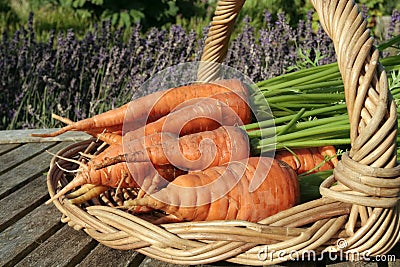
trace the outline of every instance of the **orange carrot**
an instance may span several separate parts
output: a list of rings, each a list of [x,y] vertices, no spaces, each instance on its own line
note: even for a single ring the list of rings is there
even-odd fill
[[[169,214],[162,222],[177,221],[228,220],[234,219],[256,222],[299,203],[300,192],[296,174],[292,168],[280,161],[266,157],[254,157],[239,161],[234,161],[225,165],[213,167],[203,171],[193,172],[178,177],[166,187],[157,192],[139,199],[128,200],[124,203],[124,207],[144,206],[163,211]]]
[[[122,125],[114,125],[114,126],[107,128],[109,129],[92,128],[85,131],[87,133],[110,145],[113,144],[121,144],[122,142],[122,138],[121,134],[122,134],[121,128],[122,130]],[[59,116],[55,114],[52,114],[52,117],[68,125],[74,124],[75,123],[71,120],[67,118]]]
[[[100,140],[108,144],[109,145],[121,145],[123,140],[123,138],[121,135],[114,133],[99,133],[101,134],[96,134],[95,138],[96,137]]]
[[[122,143],[122,136],[115,136],[112,134],[105,134],[107,138],[98,137],[103,141],[107,143],[113,143],[99,154],[94,157],[89,164],[92,166],[102,164],[104,160],[109,160],[107,159],[113,158],[122,154],[126,151],[140,151],[145,149],[154,145],[160,144],[169,140],[173,140],[177,138],[177,135],[167,132],[162,132],[140,137],[142,138],[135,139],[128,142],[124,140],[124,143]]]
[[[36,134],[34,133],[30,136],[37,137],[54,137],[69,131],[90,131],[94,134],[104,132],[113,132],[115,129],[115,125],[122,125],[125,114],[129,104],[125,104],[119,108],[108,111],[80,121],[75,122],[60,129],[54,132],[45,134]]]
[[[277,151],[274,158],[281,160],[285,162],[295,170],[297,174],[301,174],[307,172],[313,173],[326,170],[333,169],[336,165],[338,161],[336,157],[336,151],[335,147],[331,146],[322,146],[324,147],[303,148],[297,149],[293,149],[291,153],[291,151],[285,150]]]
[[[112,132],[111,128],[117,125],[121,125],[128,120],[137,125],[141,125],[140,120],[143,124],[157,120],[166,115],[176,108],[180,104],[188,100],[201,97],[210,97],[216,94],[233,91],[238,92],[242,94],[247,95],[246,89],[240,81],[235,79],[230,80],[219,81],[212,83],[198,83],[157,92],[132,101],[116,109],[111,110],[87,119],[82,120],[66,126],[53,133],[45,134],[32,134],[32,136],[43,137],[53,137],[69,131],[90,131],[95,129],[101,132],[105,131]],[[125,114],[129,108],[129,116],[125,119]]]
[[[139,162],[141,163],[130,164],[129,166],[125,163],[119,163],[100,170],[96,170],[92,168],[82,166],[83,170],[76,175],[74,179],[70,182],[49,200],[45,203],[47,204],[64,195],[69,191],[74,189],[79,186],[87,184],[99,185],[116,188],[131,188],[140,187],[146,179],[152,179],[157,175],[169,181],[180,175],[186,173],[170,165],[154,166],[149,162]]]
[[[229,92],[215,95],[209,98],[200,98],[190,102],[193,104],[179,108],[158,120],[138,128],[135,130],[131,130],[129,125],[123,130],[127,132],[124,137],[130,140],[143,136],[163,131],[178,134],[181,136],[194,133],[216,129],[220,126],[235,125],[242,125],[250,123],[251,119],[251,110],[245,98],[241,94],[234,92]]]
[[[248,137],[245,131],[238,127],[232,126],[223,126],[211,131],[207,131],[183,136],[179,138],[174,138],[155,145],[146,147],[146,149],[131,149],[130,143],[124,145],[130,146],[130,149],[125,149],[126,153],[108,159],[104,158],[104,161],[96,166],[98,169],[124,161],[131,162],[143,162],[150,161],[156,165],[162,165],[171,164],[183,170],[203,170],[212,166],[216,166],[224,164],[230,161],[240,160],[248,157],[250,149]]]
[[[337,152],[335,147],[333,146],[321,146],[323,147],[318,147],[318,151],[321,152],[319,153],[325,157],[329,158],[330,160],[329,162],[334,166],[332,167],[336,167],[339,161],[337,157]]]
[[[117,188],[117,187],[124,188],[140,187],[145,179],[151,179],[157,174],[168,181],[185,172],[171,165],[155,166],[150,162],[143,162],[131,164],[119,163],[97,171],[94,166],[100,163],[109,157],[117,156],[123,152],[123,148],[122,144],[116,144],[110,146],[90,160],[87,164],[79,163],[81,169],[71,182],[70,182],[51,199],[48,201],[50,202],[79,186],[87,184],[100,185]],[[156,144],[162,141],[174,138],[175,136],[169,133],[161,133],[143,137],[143,138],[130,142],[129,146],[133,149],[141,150],[148,146]]]

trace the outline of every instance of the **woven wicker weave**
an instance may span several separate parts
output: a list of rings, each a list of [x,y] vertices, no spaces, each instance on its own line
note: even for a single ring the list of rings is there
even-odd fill
[[[305,251],[313,250],[317,252],[342,250],[357,253],[368,252],[368,256],[383,254],[389,251],[399,240],[399,207],[400,169],[396,160],[397,114],[395,104],[388,90],[386,74],[378,60],[379,56],[364,20],[353,1],[343,0],[312,0],[324,29],[333,40],[340,70],[344,82],[346,100],[351,126],[351,151],[343,156],[333,175],[323,182],[320,188],[322,198],[289,209],[256,223],[240,221],[223,221],[178,223],[162,225],[154,225],[142,219],[115,208],[122,199],[111,191],[95,202],[81,208],[61,199],[54,202],[63,215],[63,220],[76,229],[82,229],[98,241],[110,247],[120,249],[134,249],[141,253],[166,262],[182,264],[202,264],[224,260],[236,263],[254,265],[276,264],[290,259],[292,249],[300,254]],[[218,63],[224,59],[233,23],[244,1],[219,1],[206,44],[198,75],[200,80],[213,80],[218,78]],[[66,184],[65,173],[55,163],[66,168],[72,168],[71,163],[53,157],[48,177],[49,194],[53,196],[58,187]],[[79,151],[93,152],[100,145],[90,140],[69,146],[57,154],[67,157],[79,157]],[[259,252],[266,249],[267,244],[269,251],[285,250],[283,254],[273,254],[261,261]],[[133,192],[121,192],[127,196]]]

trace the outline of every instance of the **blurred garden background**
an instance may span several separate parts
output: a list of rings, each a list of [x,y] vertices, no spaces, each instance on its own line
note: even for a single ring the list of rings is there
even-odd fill
[[[143,82],[155,73],[175,64],[199,60],[209,24],[216,6],[216,0],[177,0],[173,1],[161,0],[112,1],[107,0],[0,0],[0,130],[8,129],[57,127],[62,125],[51,118],[52,112],[76,121],[127,103]],[[309,1],[301,0],[247,0],[236,23],[225,64],[247,74],[255,83],[286,73],[314,66],[335,62],[335,54],[331,42],[322,29]],[[398,54],[399,41],[396,37],[400,31],[400,3],[395,0],[358,0],[359,6],[367,20],[377,46],[382,45],[382,56]],[[394,38],[394,42],[386,43]]]

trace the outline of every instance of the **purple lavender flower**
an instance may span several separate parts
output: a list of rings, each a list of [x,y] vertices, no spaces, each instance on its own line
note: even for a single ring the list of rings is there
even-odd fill
[[[360,11],[362,15],[362,17],[366,20],[369,18],[368,13],[368,7],[364,4],[362,4],[361,7]]]
[[[133,97],[140,97],[155,89],[148,88],[143,92],[141,87],[151,75],[163,70],[174,72],[170,67],[180,63],[200,60],[209,26],[205,28],[203,33],[198,36],[194,31],[188,32],[178,25],[173,25],[167,30],[152,28],[143,34],[140,23],[131,28],[131,34],[129,40],[124,40],[122,29],[114,29],[109,20],[95,26],[82,37],[78,38],[72,30],[56,35],[54,31],[50,32],[49,40],[45,42],[37,41],[33,29],[33,16],[30,16],[28,24],[14,33],[3,33],[0,48],[0,119],[6,125],[1,125],[0,129],[10,128],[55,126],[54,122],[50,122],[50,116],[52,112],[78,120],[83,119],[127,102]],[[249,16],[244,19],[242,28],[238,30],[232,38],[224,64],[241,71],[255,82],[270,78],[288,72],[290,66],[300,61],[298,50],[311,51],[309,57],[315,57],[312,51],[318,50],[325,56],[318,64],[330,63],[336,59],[331,41],[319,24],[316,32],[312,27],[312,12],[307,13],[306,18],[293,29],[288,22],[284,13],[280,13],[275,20],[269,11],[264,11],[264,22],[262,28],[255,29]],[[399,15],[397,11],[392,18],[393,27],[399,27]],[[165,85],[172,84],[172,80],[166,80]],[[47,118],[48,124],[42,122],[42,118]],[[169,73],[168,79],[174,76]]]
[[[400,33],[400,12],[399,10],[395,10],[392,12],[391,19],[391,20],[387,29],[387,34],[386,39],[389,39]]]

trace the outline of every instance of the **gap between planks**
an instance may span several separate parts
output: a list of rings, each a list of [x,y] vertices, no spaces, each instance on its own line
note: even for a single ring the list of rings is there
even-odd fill
[[[0,200],[0,214],[2,214],[2,217],[0,217],[0,233],[6,229],[42,204],[50,198],[47,190],[46,181],[46,177],[42,175],[30,182],[11,194]]]
[[[0,147],[0,156],[18,147],[22,145],[23,144],[12,143],[14,144],[1,144]]]
[[[0,253],[2,256],[0,259],[0,266],[13,266],[27,255],[64,226],[64,225],[60,220],[60,216],[58,211],[55,206],[49,206],[41,205],[34,210],[0,233]]]
[[[49,169],[50,161],[53,156],[42,150],[43,151],[39,153],[35,153],[36,157],[29,157],[29,159],[15,166],[11,169],[7,168],[7,171],[0,174],[0,199],[1,199],[14,192],[28,183],[33,180],[40,176]],[[63,142],[46,148],[53,153],[55,153],[61,149],[71,144],[71,142]],[[36,144],[25,144],[28,146],[33,146]],[[8,154],[2,155],[4,156]]]
[[[2,166],[0,166],[0,175],[16,167],[22,163],[30,160],[44,152],[57,144],[55,141],[50,143],[36,143],[24,144],[0,156],[0,162],[2,162]]]

